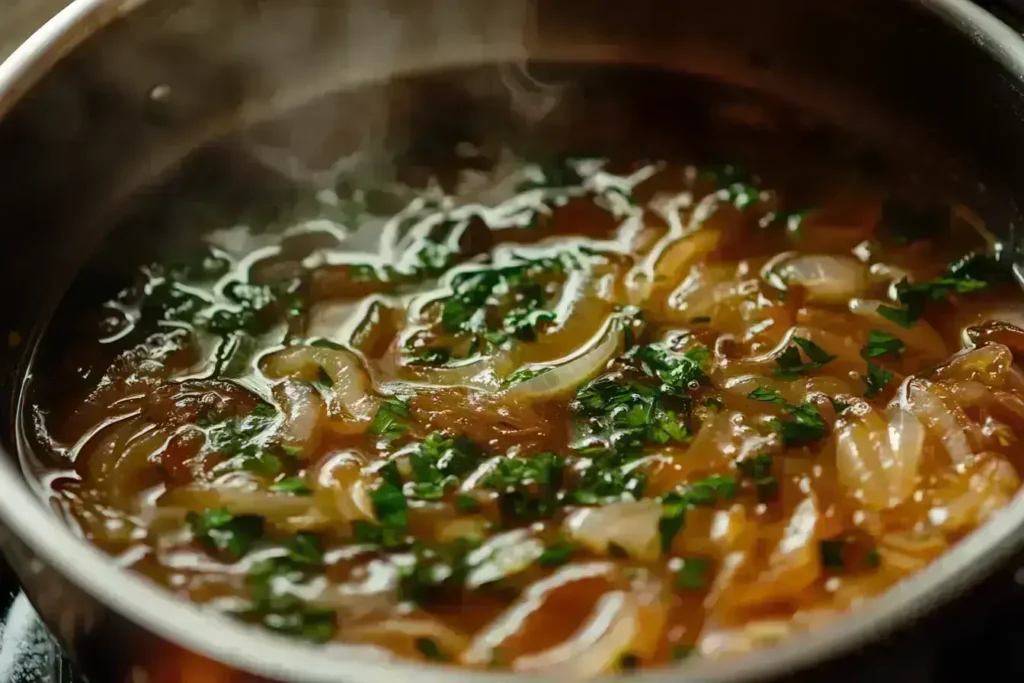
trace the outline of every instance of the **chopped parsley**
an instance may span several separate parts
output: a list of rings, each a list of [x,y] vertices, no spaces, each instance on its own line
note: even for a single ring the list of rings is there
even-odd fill
[[[427,606],[443,602],[449,590],[461,591],[470,570],[469,555],[476,548],[476,543],[468,539],[458,539],[449,543],[426,543],[418,542],[413,544],[411,562],[400,568],[399,585],[399,598],[423,606]]]
[[[336,615],[335,610],[310,606],[296,594],[288,590],[290,586],[301,584],[313,575],[323,571],[323,551],[318,537],[310,533],[299,533],[288,543],[286,555],[274,557],[257,563],[250,569],[247,579],[251,594],[251,606],[242,615],[257,619],[266,627],[282,633],[318,642],[324,642],[332,638],[336,629]]]
[[[795,379],[800,376],[819,369],[836,358],[816,344],[808,339],[800,337],[793,337],[794,344],[787,347],[776,360],[778,366],[774,372],[775,376],[785,379]],[[809,359],[806,363],[800,354],[801,349]]]
[[[409,456],[414,481],[410,487],[412,495],[423,499],[434,500],[442,498],[447,490],[456,486],[460,478],[474,469],[483,456],[482,452],[472,441],[465,437],[450,437],[440,432],[432,432]]]
[[[817,407],[812,402],[799,405],[786,404],[782,409],[788,414],[782,418],[773,420],[773,425],[780,434],[785,445],[790,446],[802,445],[825,437],[827,428],[826,424]]]
[[[758,387],[749,393],[747,398],[754,400],[771,403],[777,405],[785,405],[786,401],[780,396],[778,392],[762,387]]]
[[[845,569],[844,549],[846,545],[845,541],[841,539],[822,540],[819,545],[822,566],[828,571],[836,572]]]
[[[383,527],[404,528],[408,524],[407,505],[406,498],[401,489],[393,484],[386,481],[372,491],[370,495],[376,519]]]
[[[451,659],[444,653],[433,639],[426,637],[421,637],[416,639],[415,644],[418,651],[428,660],[438,662],[447,662]]]
[[[721,500],[731,500],[737,496],[737,481],[732,477],[721,475],[713,475],[665,495],[661,498],[662,514],[659,524],[663,551],[668,552],[675,537],[685,524],[685,515],[687,510],[693,507],[712,506]]]
[[[696,653],[696,647],[691,644],[677,644],[672,646],[671,656],[674,661],[680,661],[688,658],[692,656]]]
[[[548,293],[540,278],[556,277],[580,266],[578,253],[566,251],[555,256],[531,259],[518,257],[511,264],[500,266],[488,266],[456,274],[451,281],[452,294],[444,300],[441,307],[440,324],[445,334],[470,333],[474,339],[472,347],[478,351],[499,346],[512,338],[528,342],[536,339],[539,329],[555,320],[555,314],[546,308]],[[496,317],[491,311],[498,311]]]
[[[206,426],[207,447],[212,451],[228,457],[241,456],[245,458],[254,458],[260,455],[260,443],[264,438],[267,431],[275,424],[278,413],[274,407],[266,403],[259,403],[244,417],[232,418],[210,425],[202,418],[199,422],[200,426]]]
[[[878,313],[887,319],[905,328],[911,328],[923,314],[928,303],[947,301],[950,296],[968,294],[987,288],[990,282],[998,280],[1002,271],[996,270],[990,271],[972,264],[987,262],[985,261],[956,262],[943,277],[920,283],[912,283],[905,279],[896,286],[896,296],[902,308],[883,305],[878,307]],[[993,279],[975,279],[974,275]]]
[[[677,589],[684,591],[704,590],[708,587],[710,580],[710,563],[708,559],[692,557],[683,559],[675,573],[675,585]]]
[[[238,559],[246,555],[256,542],[262,537],[264,524],[262,517],[254,515],[235,516],[225,508],[211,508],[200,512],[191,511],[186,515],[186,520],[198,541],[209,549],[226,554],[233,559]]]
[[[410,359],[410,363],[425,365],[443,365],[451,359],[451,350],[444,347],[427,347],[417,351]]]
[[[562,483],[565,463],[563,458],[548,451],[529,457],[506,457],[497,461],[493,470],[484,477],[481,483],[485,487],[499,492],[499,504],[503,517],[526,521],[550,517],[558,509],[558,492]]]
[[[303,478],[298,476],[284,478],[274,483],[269,487],[271,491],[282,493],[289,493],[301,496],[307,496],[313,494]]]
[[[869,361],[867,364],[867,371],[862,377],[866,387],[865,392],[865,398],[875,398],[893,380],[894,376],[892,372]]]
[[[538,559],[538,563],[542,566],[547,567],[559,566],[569,561],[577,548],[574,544],[563,540],[547,547],[543,552]]]
[[[705,346],[699,345],[682,352],[674,350],[669,344],[661,342],[635,348],[634,356],[645,373],[660,380],[664,391],[685,397],[688,392],[709,381],[705,371],[711,359],[711,353]]]
[[[407,403],[400,399],[392,397],[385,399],[375,414],[369,429],[369,434],[391,441],[399,438],[407,431],[408,427],[407,423],[410,417],[410,411]]]
[[[458,494],[455,499],[456,508],[459,512],[466,513],[475,513],[480,511],[480,504],[473,496],[466,494]]]
[[[752,482],[759,502],[765,503],[773,501],[778,498],[778,482],[772,472],[773,459],[771,454],[765,453],[735,461],[736,467],[742,477]]]
[[[906,346],[902,340],[895,336],[879,330],[871,330],[869,333],[868,341],[862,352],[863,357],[868,359],[890,354],[898,355],[904,351]]]

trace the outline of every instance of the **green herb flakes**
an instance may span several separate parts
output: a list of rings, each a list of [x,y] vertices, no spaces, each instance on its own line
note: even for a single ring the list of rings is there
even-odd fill
[[[785,405],[786,401],[780,396],[778,392],[762,387],[758,387],[749,393],[747,398],[763,402],[771,403],[777,405]]]
[[[690,557],[682,559],[679,566],[675,571],[675,585],[678,590],[685,591],[706,590],[710,582],[710,561],[703,558]]]
[[[415,644],[417,649],[427,660],[437,662],[447,662],[451,659],[444,654],[438,645],[433,639],[425,637],[416,638]]]
[[[224,553],[233,559],[238,559],[246,555],[255,543],[263,534],[263,518],[253,515],[234,516],[226,508],[211,508],[199,513],[193,511],[187,514],[186,520],[198,541],[209,549]]]
[[[408,429],[407,423],[410,418],[410,412],[407,403],[400,399],[391,397],[385,400],[378,409],[371,423],[369,430],[369,434],[391,441],[400,438]]]
[[[897,337],[882,331],[876,330],[870,330],[867,343],[862,352],[863,357],[868,359],[890,354],[898,355],[904,351],[906,347],[905,343]]]
[[[862,378],[865,384],[865,397],[870,399],[879,395],[890,383],[894,377],[894,373],[871,362],[868,362],[866,374]]]
[[[809,339],[798,337],[793,337],[793,345],[788,346],[776,360],[778,366],[774,372],[775,376],[785,379],[795,379],[803,375],[820,369],[828,363],[834,360],[836,356],[830,354]],[[809,359],[806,363],[801,356],[801,349]]]
[[[773,420],[773,425],[782,437],[784,444],[788,446],[798,446],[822,439],[826,436],[827,426],[817,407],[809,402],[799,405],[786,404],[783,408],[787,415],[781,418]]]

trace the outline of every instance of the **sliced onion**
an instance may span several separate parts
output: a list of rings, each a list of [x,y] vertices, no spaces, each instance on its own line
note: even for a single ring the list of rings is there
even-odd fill
[[[864,264],[854,258],[848,256],[819,254],[799,254],[788,252],[773,259],[762,269],[762,277],[772,285],[784,290],[790,285],[798,285],[804,288],[807,301],[814,303],[844,303],[854,297],[862,296],[868,287],[867,269]]]
[[[679,237],[655,250],[651,255],[654,263],[653,272],[653,285],[650,292],[651,298],[665,298],[689,272],[690,268],[701,261],[718,247],[722,237],[721,231],[713,229],[701,229],[684,236]]]
[[[332,384],[330,391],[335,400],[355,421],[368,423],[377,409],[379,402],[372,394],[372,382],[356,355],[344,350],[302,345],[289,347],[261,358],[261,370],[269,379],[279,379],[289,377],[309,382],[318,381],[321,369],[330,377]]]
[[[936,497],[939,501],[946,500],[941,505],[932,509],[929,514],[929,518],[933,525],[949,533],[959,533],[973,529],[987,521],[992,514],[1006,506],[1012,499],[1021,485],[1020,478],[1012,465],[999,455],[992,453],[987,453],[982,456],[986,459],[970,474],[964,491],[963,482],[956,482],[957,488],[962,489],[948,498],[941,491]]]
[[[284,420],[278,433],[283,445],[304,457],[309,457],[319,447],[325,415],[323,401],[319,393],[308,384],[290,380],[286,380],[274,387],[273,393],[284,414]]]
[[[164,508],[176,508],[186,511],[200,511],[210,508],[225,508],[234,515],[259,515],[271,521],[285,521],[290,518],[309,514],[312,507],[311,498],[284,494],[279,494],[260,491],[243,491],[220,488],[179,487],[166,492],[157,503]]]
[[[356,451],[341,451],[328,456],[318,468],[314,498],[318,507],[326,517],[340,519],[347,522],[358,520],[372,521],[375,519],[367,481],[363,475],[364,460]]]
[[[837,356],[837,360],[848,366],[863,367],[863,361],[860,356],[860,346],[856,339],[809,327],[799,326],[790,328],[775,347],[764,353],[743,358],[727,358],[725,340],[720,337],[715,348],[716,357],[730,374],[763,372],[767,367],[773,367],[780,356],[793,344],[794,337],[806,338],[831,354]]]
[[[528,363],[545,363],[556,362],[577,349],[579,339],[585,335],[594,335],[603,325],[612,311],[612,305],[601,296],[603,282],[607,277],[595,281],[593,275],[585,271],[573,271],[565,283],[562,296],[555,309],[557,316],[556,327],[547,329],[536,342],[522,345],[517,349],[517,365]]]
[[[467,559],[469,566],[473,567],[466,580],[466,585],[472,589],[501,580],[528,569],[544,552],[544,544],[526,529],[517,529],[493,536],[469,555]]]
[[[497,391],[501,383],[500,378],[512,373],[515,367],[510,353],[502,351],[498,353],[452,367],[424,367],[406,366],[407,370],[420,382],[431,385],[445,387],[466,387],[491,392]]]
[[[569,515],[564,523],[568,536],[598,554],[607,555],[611,544],[622,548],[631,558],[651,563],[660,557],[661,547],[659,524],[662,514],[661,505],[652,499],[645,499],[640,501],[612,503],[601,507],[580,509]]]
[[[414,615],[395,617],[370,624],[355,625],[346,627],[343,623],[338,636],[347,642],[351,642],[375,645],[403,657],[422,660],[427,658],[418,645],[425,639],[432,641],[446,658],[458,659],[467,645],[467,636],[436,619],[419,612]]]
[[[959,467],[967,466],[972,456],[972,450],[964,430],[940,396],[930,390],[931,383],[915,378],[907,381],[900,389],[900,405],[913,414],[925,424],[927,428],[939,438],[953,463]]]
[[[594,339],[583,348],[589,347],[568,361],[510,388],[506,394],[511,398],[537,400],[548,400],[572,393],[581,385],[601,372],[611,359],[616,356],[621,346],[623,334],[618,322],[614,318],[610,318]]]
[[[789,619],[762,619],[749,622],[738,628],[717,628],[713,626],[707,627],[702,632],[698,647],[702,657],[719,659],[738,656],[776,645],[791,637],[795,628]]]
[[[607,563],[570,564],[557,570],[553,575],[530,586],[517,601],[492,623],[479,632],[465,652],[462,660],[465,665],[486,666],[498,651],[510,658],[509,665],[514,672],[528,673],[568,680],[580,680],[594,677],[616,666],[620,658],[629,648],[640,632],[640,614],[636,596],[633,592],[612,588],[614,578],[618,573],[615,566]],[[611,589],[601,593],[595,600],[592,608],[578,628],[565,640],[539,652],[530,648],[520,652],[510,651],[509,641],[521,641],[524,631],[538,626],[545,609],[557,608],[557,594],[566,591],[572,592],[580,582],[606,581]]]
[[[727,598],[730,604],[751,606],[798,599],[801,593],[817,580],[822,571],[817,535],[820,514],[814,496],[808,496],[795,508],[782,536],[768,558],[768,566],[749,583],[738,583],[730,588]]]
[[[1013,352],[1003,344],[990,343],[983,347],[966,350],[954,356],[936,372],[936,378],[979,382],[990,388],[996,389],[1002,388],[1013,365]]]
[[[343,623],[350,623],[356,620],[364,620],[373,615],[385,615],[394,610],[400,578],[400,570],[394,563],[381,559],[373,559],[351,574],[349,580],[340,584],[324,581],[320,593],[307,597],[307,602],[315,606],[335,610]]]
[[[866,404],[860,404],[837,424],[835,435],[836,461],[839,480],[848,491],[870,509],[879,511],[892,508],[904,501],[914,492],[924,444],[924,428],[913,414],[897,405],[888,410],[888,422]]]
[[[628,593],[618,591],[604,594],[598,600],[587,623],[570,640],[538,653],[522,657],[516,660],[513,667],[515,671],[569,680],[584,680],[592,678],[617,666],[622,655],[627,651],[639,632],[639,617],[635,599]]]

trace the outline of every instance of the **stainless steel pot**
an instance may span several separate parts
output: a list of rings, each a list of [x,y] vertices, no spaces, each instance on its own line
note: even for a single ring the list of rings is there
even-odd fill
[[[369,83],[379,84],[334,101],[331,111],[350,124],[345,144],[358,145],[453,117],[483,126],[528,129],[546,92],[505,87],[498,78],[508,70],[474,72],[453,86],[462,93],[457,110],[440,110],[430,93],[408,92],[396,77],[475,65],[539,60],[578,63],[630,63],[688,72],[765,92],[825,118],[925,169],[944,169],[935,179],[970,194],[993,225],[1009,227],[1017,219],[1016,200],[1024,195],[1024,42],[1019,35],[967,0],[724,0],[680,3],[600,0],[445,0],[360,2],[297,0],[76,0],[0,67],[0,267],[8,345],[2,354],[5,393],[16,396],[31,349],[31,331],[39,328],[83,260],[129,197],[166,192],[166,178],[198,149],[243,144],[230,132],[282,116],[305,122],[290,128],[296,145],[316,149],[322,142],[304,104]],[[351,647],[328,651],[259,633],[226,619],[202,613],[122,570],[74,535],[36,494],[32,463],[18,463],[13,400],[3,407],[7,425],[0,462],[0,512],[3,550],[44,619],[96,681],[113,670],[120,681],[199,680],[160,654],[179,647],[224,664],[225,681],[234,670],[273,679],[302,681],[483,680],[501,676],[382,661]],[[1024,500],[1019,498],[1009,509],[922,573],[833,626],[737,661],[688,663],[682,670],[645,673],[637,679],[723,681],[774,679],[836,660],[912,623],[981,580],[1024,545]],[[136,243],[157,241],[157,235],[135,228]]]

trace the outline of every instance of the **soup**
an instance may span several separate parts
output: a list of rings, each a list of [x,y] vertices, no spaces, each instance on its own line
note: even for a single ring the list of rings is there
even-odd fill
[[[697,657],[733,657],[829,622],[920,570],[1009,503],[1020,486],[1024,377],[1014,360],[1024,349],[1020,292],[1005,257],[969,208],[857,165],[826,164],[789,146],[747,164],[674,154],[664,159],[619,154],[488,152],[462,142],[454,173],[410,173],[399,182],[369,187],[344,176],[313,188],[312,212],[224,223],[182,258],[142,266],[134,280],[98,307],[94,341],[75,339],[68,356],[48,362],[78,375],[76,385],[42,363],[33,381],[30,442],[48,473],[46,494],[86,538],[132,569],[188,600],[289,637],[368,646],[402,657],[462,666],[581,678]]]

